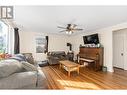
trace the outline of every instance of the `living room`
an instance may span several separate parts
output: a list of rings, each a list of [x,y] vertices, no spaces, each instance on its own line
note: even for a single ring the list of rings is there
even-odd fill
[[[120,58],[114,55],[115,45],[119,46],[120,42],[114,45],[115,41],[114,38],[115,38],[114,34],[118,31],[124,31],[124,39],[126,39],[127,18],[127,11],[126,13],[127,7],[125,6],[3,6],[0,8],[13,8],[14,13],[13,15],[13,19],[2,19],[2,14],[0,23],[2,28],[1,35],[6,30],[8,34],[8,41],[4,40],[7,42],[3,48],[7,47],[7,50],[1,51],[1,55],[4,55],[12,59],[17,59],[16,54],[23,54],[27,53],[32,54],[33,60],[42,64],[44,63],[44,66],[40,66],[39,72],[43,71],[43,75],[39,78],[44,78],[42,85],[46,85],[44,82],[48,82],[48,86],[44,86],[40,89],[127,89],[127,84],[125,81],[127,80],[126,75],[127,66],[126,65],[126,50],[122,51],[120,56],[122,56],[122,58],[125,53],[124,59],[118,59],[124,61],[124,67],[120,68],[113,64],[115,58]],[[99,71],[94,70],[94,66],[92,69],[89,65],[89,63],[94,63],[95,66],[97,58],[94,60],[90,58],[80,63],[78,59],[80,52],[80,47],[89,48],[103,48],[102,53],[102,62],[99,64],[101,68]],[[0,89],[36,89],[37,84],[40,84],[38,80],[36,80],[36,73],[31,73],[34,74],[27,78],[26,83],[21,80],[13,80],[13,77],[9,78],[10,80],[12,79],[15,85],[13,85],[9,81],[9,85],[5,85],[7,84],[5,79],[0,78],[2,79],[2,83],[6,83],[0,85]],[[74,64],[83,65],[83,67],[76,68],[77,72],[72,72],[65,68],[67,66],[60,61],[55,64],[50,62],[47,55],[53,52],[63,52],[67,55],[73,53],[73,58],[68,62],[73,62]],[[93,43],[90,45],[85,45],[85,41],[83,37],[94,35],[97,34],[98,42],[97,44]],[[9,76],[8,75],[15,74],[15,71],[12,71],[13,66],[5,66],[12,69],[5,74],[7,75],[3,75],[6,71],[0,74],[5,77]],[[27,63],[23,61],[23,67],[30,70],[26,65]],[[4,29],[2,26],[6,26],[7,25],[9,30]],[[3,60],[7,59],[2,57],[1,62],[3,65]],[[89,54],[93,54],[90,51],[87,55],[87,59]],[[30,65],[35,72],[36,70],[34,67]],[[59,65],[64,65],[62,70]],[[32,82],[35,84],[25,85]],[[18,81],[22,83],[18,85]],[[24,88],[20,85],[24,84]],[[13,72],[8,74],[7,73],[11,71]],[[97,55],[95,52],[94,57]],[[126,43],[124,45],[126,48]],[[71,45],[66,45],[69,43]],[[21,63],[21,59],[19,59]],[[109,82],[109,84],[106,83]],[[100,59],[100,54],[99,57]],[[16,62],[18,61],[13,61]],[[42,79],[41,80],[42,83]]]
[[[47,18],[47,15],[50,15],[48,19],[49,20],[50,18],[50,20],[46,27],[48,27],[49,23],[53,25],[49,25],[52,26],[46,30],[39,29],[38,27],[44,27],[41,23],[43,22],[41,21],[35,21],[38,23],[40,22],[40,24],[38,25],[31,25],[27,24],[29,28],[33,31],[27,30],[25,30],[25,31],[21,29],[19,32],[20,38],[21,39],[20,46],[21,46],[20,51],[23,52],[32,52],[36,60],[38,60],[42,61],[46,59],[46,54],[42,54],[36,53],[35,44],[33,44],[36,36],[39,35],[49,36],[48,52],[49,51],[65,51],[66,53],[69,51],[69,47],[65,44],[70,43],[72,44],[72,49],[74,52],[75,57],[79,52],[79,49],[80,45],[84,45],[83,36],[88,35],[94,34],[98,33],[100,43],[104,48],[104,66],[106,66],[108,71],[113,72],[113,63],[112,65],[113,59],[113,31],[119,30],[122,29],[126,29],[126,24],[127,26],[125,12],[121,13],[121,9],[122,10],[127,7],[118,7],[96,7],[55,7],[43,7],[45,8],[41,7],[30,7],[24,6],[26,7],[19,7],[18,6],[17,11],[18,9],[23,12],[24,8],[25,10],[28,8],[27,14],[33,15],[32,14],[35,9],[36,12],[39,8],[41,12],[41,8],[44,10],[48,12],[46,16]],[[80,11],[79,10],[83,9],[84,8],[84,10],[93,10],[94,12],[95,8],[97,12],[98,10],[98,15],[96,18],[96,20],[98,16],[99,21],[101,21],[100,25],[97,26],[96,24],[97,24],[94,17],[96,16],[91,17],[94,21],[95,22],[94,25],[92,21],[91,24],[88,18],[88,21],[92,27],[93,24],[94,29],[90,28],[91,29],[87,30],[88,25],[81,23],[87,23],[87,20],[84,21],[83,14],[80,18]],[[61,26],[66,27],[66,23],[67,25],[69,23],[73,23],[78,25],[79,22],[79,28],[83,28],[83,31],[78,31],[72,34],[73,35],[68,35],[65,33],[60,33],[59,31],[63,30],[56,27],[59,26]],[[94,15],[89,13],[85,13],[85,17],[89,16]],[[108,19],[111,20],[109,19],[114,18],[114,22],[113,21],[109,23]],[[67,13],[68,15],[69,16],[62,17],[63,13],[64,14]],[[113,14],[112,16],[107,17],[106,14]],[[31,20],[38,17],[35,16],[33,17],[31,17],[30,20]],[[56,11],[53,16],[52,13],[50,11]],[[122,21],[118,23],[117,22],[118,18]],[[20,25],[18,26],[23,28],[23,25],[27,22],[24,22],[24,23],[21,27]],[[49,33],[45,32],[40,32],[43,31],[49,31]],[[33,11],[28,13],[29,9]],[[57,11],[62,10],[63,10],[61,13]],[[116,20],[114,16],[115,15],[117,15],[117,16]],[[71,12],[73,10],[77,10],[78,11]],[[118,10],[121,14],[118,15],[118,14]],[[34,33],[34,29],[36,28],[37,26],[37,28]],[[79,14],[79,15],[73,16],[75,14]],[[124,13],[124,17],[119,17],[123,15]],[[24,19],[29,19],[25,17],[24,17]],[[30,35],[29,38],[28,40],[28,35]],[[58,20],[60,19],[65,19],[63,20]],[[115,11],[115,10],[117,10],[116,14]],[[25,14],[26,14],[26,12],[22,13]],[[66,10],[69,9],[68,12]],[[102,10],[102,11],[100,10],[101,8]],[[57,20],[54,19],[57,18]],[[32,23],[30,22],[28,22],[28,23]],[[104,24],[101,23],[105,22],[104,23]],[[107,26],[103,26],[106,25],[107,24]],[[51,14],[48,13],[50,12]],[[78,20],[81,19],[80,21]],[[52,21],[53,23],[50,22]],[[117,24],[115,24],[114,23],[117,23]],[[100,27],[102,28],[97,28]]]

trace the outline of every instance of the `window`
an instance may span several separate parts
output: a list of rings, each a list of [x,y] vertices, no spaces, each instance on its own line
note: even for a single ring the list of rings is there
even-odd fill
[[[37,36],[36,39],[36,53],[44,53],[48,52],[48,36]]]
[[[8,29],[8,25],[1,21],[0,22],[0,53],[8,53],[8,37],[9,39],[8,35],[8,31],[9,33]]]

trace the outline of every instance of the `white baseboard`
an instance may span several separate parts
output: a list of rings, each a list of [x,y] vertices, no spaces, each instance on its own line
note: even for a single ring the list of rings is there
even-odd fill
[[[114,72],[114,69],[112,68],[108,68],[107,71],[110,72]]]

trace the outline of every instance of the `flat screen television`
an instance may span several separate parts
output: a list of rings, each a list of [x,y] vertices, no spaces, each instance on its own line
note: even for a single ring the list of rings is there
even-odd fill
[[[83,36],[84,45],[85,44],[98,44],[99,42],[98,34],[93,34],[91,35]]]

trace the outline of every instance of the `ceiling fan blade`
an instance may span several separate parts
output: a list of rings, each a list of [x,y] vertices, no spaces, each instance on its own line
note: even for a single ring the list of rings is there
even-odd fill
[[[67,29],[65,27],[57,26],[57,28]]]
[[[58,31],[61,32],[65,32],[67,30],[61,30],[63,31]]]
[[[73,24],[73,28],[74,28],[78,25],[75,24]]]
[[[74,29],[72,30],[82,31],[84,29]]]

